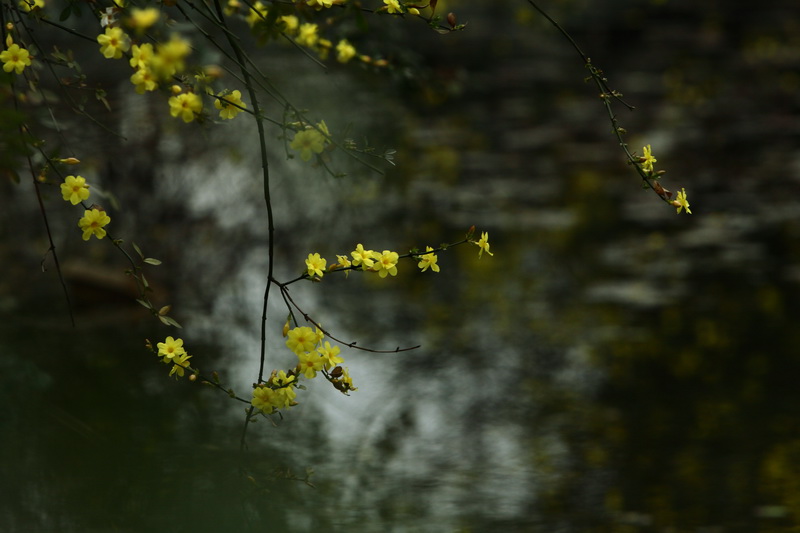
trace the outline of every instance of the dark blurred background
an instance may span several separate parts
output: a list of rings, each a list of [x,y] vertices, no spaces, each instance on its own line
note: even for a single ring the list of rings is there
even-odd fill
[[[363,243],[367,248],[405,250],[460,239],[471,224],[488,233],[495,257],[477,257],[477,247],[458,247],[440,255],[441,273],[419,273],[412,262],[402,263],[397,278],[336,277],[291,287],[296,302],[341,339],[379,348],[423,344],[419,350],[388,355],[343,351],[358,391],[346,398],[318,378],[298,393],[299,406],[248,428],[248,451],[239,452],[244,406],[209,388],[167,378],[168,368],[144,349],[144,340],[179,334],[202,371],[218,370],[224,382],[246,397],[257,375],[260,309],[267,262],[266,224],[255,130],[244,117],[212,127],[170,120],[164,94],[136,96],[127,82],[108,88],[112,112],[95,109],[98,118],[126,139],[114,138],[61,108],[57,114],[63,135],[48,131],[50,142],[84,161],[78,168],[112,216],[110,231],[165,263],[147,270],[157,304],[171,304],[182,331],[161,326],[133,301],[123,259],[108,242],[82,242],[75,223],[81,213],[61,200],[55,184],[42,190],[78,325],[72,329],[30,180],[3,183],[0,298],[4,414],[0,416],[0,529],[7,531],[517,531],[712,532],[793,531],[800,523],[800,405],[797,309],[800,266],[798,182],[800,175],[800,15],[795,2],[563,1],[540,5],[564,27],[636,111],[616,108],[632,150],[651,144],[668,190],[686,189],[693,215],[678,214],[641,185],[618,147],[600,99],[574,49],[524,1],[439,1],[440,12],[454,11],[466,31],[440,36],[418,21],[369,17],[370,33],[351,32],[359,51],[387,58],[393,67],[376,72],[352,65],[321,69],[289,47],[272,45],[260,60],[278,89],[339,136],[398,151],[383,177],[334,152],[328,163],[348,176],[334,179],[319,168],[286,158],[278,128],[269,131],[276,214],[276,271],[281,280],[296,276],[310,251],[331,259]],[[286,312],[274,293],[267,368],[288,368],[294,361],[279,335]],[[126,71],[88,47],[84,71],[111,85]],[[197,45],[201,62],[222,61],[213,51]],[[267,101],[267,113],[279,120],[283,109]],[[312,468],[314,489],[301,481]]]

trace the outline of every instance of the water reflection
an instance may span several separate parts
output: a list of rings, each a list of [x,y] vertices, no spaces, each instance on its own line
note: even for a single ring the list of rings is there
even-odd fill
[[[250,428],[248,453],[237,452],[243,407],[199,386],[172,383],[139,347],[143,339],[167,334],[145,321],[121,332],[139,310],[86,299],[76,332],[69,329],[60,310],[42,322],[41,301],[60,301],[50,292],[15,304],[3,334],[4,374],[15,377],[1,392],[9,411],[2,421],[5,497],[0,512],[8,530],[164,530],[384,531],[776,531],[797,522],[798,399],[795,392],[797,203],[787,162],[797,160],[790,136],[777,126],[796,116],[796,93],[771,86],[775,94],[742,81],[776,61],[750,50],[767,28],[797,25],[797,15],[775,4],[741,35],[741,19],[676,2],[647,9],[650,32],[641,31],[645,7],[623,8],[627,21],[570,13],[565,19],[641,109],[624,120],[638,145],[652,142],[671,182],[692,192],[694,216],[680,218],[640,190],[615,151],[599,106],[579,83],[582,67],[536,21],[491,37],[496,56],[485,49],[487,21],[507,12],[473,10],[471,31],[444,41],[424,58],[446,91],[414,101],[415,113],[403,109],[392,86],[374,85],[367,102],[351,103],[360,82],[341,72],[321,74],[281,58],[305,87],[330,86],[320,101],[317,90],[295,95],[301,105],[314,101],[334,132],[348,124],[348,104],[376,109],[355,126],[398,150],[398,167],[384,179],[366,176],[354,165],[343,184],[284,158],[279,146],[271,159],[278,204],[278,277],[291,277],[311,249],[331,258],[360,242],[377,249],[422,246],[458,237],[473,223],[490,232],[496,256],[476,260],[476,249],[459,248],[441,256],[442,275],[405,273],[380,283],[354,276],[292,287],[293,296],[310,314],[345,340],[382,348],[422,343],[421,350],[385,356],[353,352],[344,354],[359,390],[347,398],[314,381],[275,429],[264,421]],[[137,200],[115,218],[124,233],[148,235],[147,245],[171,267],[153,275],[175,304],[202,369],[216,369],[244,395],[257,370],[258,324],[266,263],[266,226],[252,134],[242,125],[213,133],[207,145],[184,137],[183,123],[148,124],[137,137],[133,118],[152,115],[134,110],[122,116],[134,146],[156,155],[148,162],[115,162],[117,190],[136,177]],[[721,62],[740,74],[722,87],[701,74]],[[268,341],[279,347],[284,312],[276,305]],[[757,138],[740,125],[742,116],[775,117],[761,120]],[[269,366],[285,367],[293,356],[280,350],[270,353]],[[783,29],[776,38],[781,51],[798,49]],[[83,251],[64,243],[65,254],[80,258]],[[314,490],[301,482],[311,467]],[[6,243],[4,259],[17,251]],[[463,61],[465,71],[446,70]]]

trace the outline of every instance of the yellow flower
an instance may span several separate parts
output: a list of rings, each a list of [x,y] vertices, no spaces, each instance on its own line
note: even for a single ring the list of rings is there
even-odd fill
[[[30,66],[31,64],[30,54],[25,48],[21,48],[18,44],[14,43],[9,46],[6,50],[0,52],[0,59],[3,63],[3,70],[9,73],[13,71],[17,74],[21,74],[26,66]]]
[[[310,327],[303,326],[294,328],[288,331],[287,334],[286,346],[296,354],[312,351],[318,340],[317,334],[312,331]]]
[[[257,23],[266,20],[268,12],[267,7],[260,1],[256,1],[250,9],[246,18],[246,21],[251,28]]]
[[[344,362],[343,358],[339,357],[340,349],[338,346],[331,347],[330,343],[326,341],[323,347],[318,347],[317,351],[321,356],[324,362],[324,368],[327,370],[334,367],[340,363]]]
[[[274,389],[275,397],[273,400],[273,404],[277,408],[290,406],[296,396],[296,392],[292,384],[297,382],[294,375],[288,376],[284,370],[281,370],[270,379],[271,384],[279,388]]]
[[[179,117],[186,123],[190,122],[194,119],[196,114],[199,114],[202,110],[202,100],[197,94],[191,93],[182,93],[169,98],[170,114],[174,117]]]
[[[402,9],[398,1],[399,0],[384,0],[384,4],[386,4],[386,8],[389,13],[402,13]]]
[[[313,379],[316,375],[317,371],[321,371],[324,367],[325,361],[318,352],[305,352],[298,354],[299,362],[298,366],[299,368],[298,373],[305,375],[306,379]]]
[[[356,54],[356,50],[353,45],[349,43],[345,38],[339,41],[336,47],[337,55],[337,60],[342,63],[346,63],[352,59]]]
[[[385,278],[387,275],[396,276],[397,272],[397,268],[396,266],[399,259],[399,254],[388,250],[384,250],[378,259],[376,265],[377,272],[381,278]]]
[[[308,6],[312,7],[316,7],[318,10],[324,8],[329,8],[333,5],[333,0],[307,0]]]
[[[251,403],[254,407],[267,414],[272,413],[275,407],[274,402],[277,398],[274,390],[264,384],[260,384],[253,391],[253,396]]]
[[[19,6],[24,12],[29,12],[37,8],[44,8],[45,4],[44,0],[20,0]]]
[[[296,33],[299,27],[299,20],[297,16],[291,15],[286,15],[279,18],[284,22],[285,26],[285,30],[284,31],[288,34],[292,35]]]
[[[136,86],[135,89],[138,94],[142,94],[147,91],[154,91],[158,86],[156,76],[149,68],[140,68],[131,76],[130,81]]]
[[[365,250],[362,244],[358,243],[356,250],[350,253],[353,258],[352,262],[353,266],[362,266],[362,269],[366,270],[372,268],[374,261],[377,257],[377,253],[371,250]]]
[[[69,175],[61,185],[61,190],[63,199],[70,202],[75,205],[88,198],[90,194],[89,187],[86,183],[85,178],[78,176]]]
[[[159,76],[163,78],[170,78],[175,74],[183,71],[185,67],[184,60],[191,52],[191,46],[189,42],[177,35],[173,35],[169,41],[165,43],[159,43],[156,48],[156,53],[152,60],[152,66]]]
[[[297,43],[309,47],[311,47],[315,45],[318,39],[318,33],[317,35],[318,28],[317,24],[309,23],[303,23],[299,29],[299,34],[296,39]]]
[[[493,257],[493,253],[489,251],[490,245],[488,241],[488,232],[482,232],[481,237],[479,241],[471,241],[475,244],[480,248],[479,253],[479,258],[481,257],[484,251],[489,255]]]
[[[107,27],[104,34],[97,36],[97,42],[101,45],[100,52],[108,59],[118,59],[122,57],[123,53],[129,49],[130,45],[129,37],[125,34],[121,28],[117,27]]]
[[[104,211],[94,208],[90,210],[86,210],[84,216],[79,220],[78,224],[83,232],[82,236],[83,240],[88,241],[93,234],[99,239],[102,239],[106,234],[104,227],[109,223],[111,219]]]
[[[439,272],[440,269],[437,263],[438,259],[437,255],[432,252],[433,248],[429,246],[426,247],[426,252],[430,252],[420,256],[418,265],[422,272],[426,271],[429,267],[433,272]]]
[[[300,156],[303,161],[307,161],[311,159],[313,153],[319,154],[324,150],[325,140],[324,136],[314,129],[307,129],[296,133],[290,145],[291,148],[300,152]]]
[[[308,254],[308,257],[305,262],[307,267],[307,272],[309,277],[317,276],[321,277],[324,275],[324,271],[327,262],[326,259],[322,258],[318,252],[313,254]]]
[[[348,257],[345,255],[337,255],[337,263],[330,268],[346,268],[351,266],[352,264]],[[345,270],[345,277],[349,277],[350,270]]]
[[[243,110],[239,108],[247,108],[246,104],[241,99],[241,93],[239,90],[235,90],[229,93],[222,92],[216,95],[225,99],[225,101],[216,98],[214,104],[216,108],[220,110],[219,116],[223,119],[232,119]]]
[[[677,213],[680,214],[681,210],[684,209],[686,210],[687,214],[693,214],[689,208],[690,204],[688,202],[686,193],[684,187],[677,194],[677,200],[672,201],[672,205],[677,207]]]
[[[175,356],[173,359],[174,364],[168,376],[172,376],[175,374],[179,377],[184,377],[184,369],[189,366],[189,359],[193,356],[191,356],[184,352],[184,353]]]
[[[181,338],[175,339],[171,336],[168,336],[164,342],[157,343],[158,352],[158,356],[163,358],[163,362],[168,363],[176,357],[186,353],[183,347],[183,341]]]
[[[148,43],[145,43],[141,45],[133,45],[131,49],[132,57],[129,62],[131,67],[138,69],[143,68],[149,68],[155,54],[152,44]]]
[[[241,2],[238,0],[228,0],[224,11],[226,15],[230,16],[238,12],[241,6]]]
[[[160,10],[154,7],[144,9],[132,8],[130,17],[127,22],[129,26],[135,28],[139,33],[143,32],[156,23],[160,17]]]
[[[654,168],[653,163],[657,162],[657,159],[652,156],[651,149],[651,145],[648,144],[647,146],[643,147],[643,151],[644,155],[643,157],[642,166],[643,170],[649,172],[653,172]]]

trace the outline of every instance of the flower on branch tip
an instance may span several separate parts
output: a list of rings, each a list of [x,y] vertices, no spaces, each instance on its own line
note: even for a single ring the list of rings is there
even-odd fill
[[[677,213],[680,214],[681,210],[685,209],[687,214],[693,214],[689,208],[690,204],[688,202],[686,193],[683,187],[677,194],[677,198],[670,203],[677,208]]]
[[[418,266],[421,270],[423,272],[429,268],[435,272],[439,272],[440,268],[437,263],[439,257],[434,253],[432,253],[433,248],[429,246],[426,247],[426,252],[430,252],[419,257],[419,261]]]
[[[317,350],[324,362],[324,368],[327,370],[334,367],[340,363],[344,362],[343,358],[339,357],[340,349],[338,346],[331,347],[330,343],[326,341],[323,346],[317,348]]]
[[[309,327],[304,326],[300,327],[296,327],[288,331],[287,334],[286,346],[296,354],[312,351],[318,342],[318,335]]]
[[[383,0],[386,6],[382,9],[386,9],[390,14],[397,13],[402,13],[402,9],[398,1],[399,0]]]
[[[118,59],[122,57],[123,53],[129,49],[130,45],[129,37],[125,34],[121,28],[117,27],[106,27],[105,33],[97,36],[97,42],[101,45],[100,52],[108,59]]]
[[[26,67],[31,65],[30,52],[24,48],[21,48],[18,44],[14,43],[9,46],[6,50],[0,52],[0,60],[3,64],[3,70],[9,73],[13,71],[17,74],[21,74]]]
[[[163,362],[168,363],[172,361],[176,357],[186,354],[185,350],[183,347],[183,341],[181,338],[175,339],[171,336],[168,336],[164,342],[157,343],[158,352],[158,356],[163,358]]]
[[[644,155],[641,159],[642,169],[648,172],[653,172],[654,168],[653,164],[658,161],[652,154],[651,149],[651,145],[648,144],[647,146],[643,147],[643,151]]]
[[[242,111],[242,109],[247,107],[245,103],[241,100],[241,93],[239,90],[235,90],[229,93],[222,92],[217,94],[218,97],[224,98],[224,100],[217,98],[214,102],[215,107],[220,110],[219,116],[223,119],[232,119]]]
[[[60,184],[63,199],[70,202],[75,205],[88,198],[90,194],[89,187],[86,183],[85,178],[78,176],[73,176],[71,175],[66,177],[64,183]]]
[[[184,352],[184,353],[175,356],[172,361],[174,364],[168,376],[176,375],[176,377],[184,377],[184,369],[189,366],[189,359],[193,356],[191,356]]]
[[[375,268],[381,278],[385,278],[387,275],[396,276],[397,272],[397,268],[396,266],[399,259],[399,254],[385,249],[376,261]]]
[[[356,54],[356,50],[354,46],[345,39],[341,39],[336,46],[337,56],[337,61],[342,63],[346,63],[350,61]]]
[[[169,98],[170,114],[174,117],[180,117],[184,122],[188,123],[194,120],[195,116],[202,111],[202,99],[197,94],[191,93],[182,93]]]
[[[312,254],[308,254],[308,257],[305,262],[307,267],[307,272],[309,277],[317,276],[321,278],[324,274],[324,269],[325,271],[327,261],[323,258],[317,253]]]
[[[309,161],[314,153],[320,154],[324,149],[326,139],[320,132],[315,129],[306,129],[296,133],[290,145],[291,148],[300,152],[300,156],[303,161]]]
[[[320,354],[315,351],[313,352],[305,352],[297,354],[299,359],[298,370],[299,373],[304,375],[308,379],[316,378],[316,373],[324,368],[325,360]]]
[[[479,241],[471,241],[479,247],[479,259],[485,251],[490,256],[494,255],[490,250],[490,245],[488,241],[488,232],[482,232]]]
[[[142,33],[156,23],[160,17],[160,10],[154,7],[144,8],[146,9],[134,8],[131,11],[130,17],[127,22],[129,26],[137,30],[137,32]]]
[[[361,266],[363,270],[367,270],[373,268],[374,260],[378,258],[378,254],[372,250],[365,250],[360,242],[354,251],[350,252],[353,259],[352,264],[354,266]]]
[[[83,240],[88,241],[93,234],[99,239],[101,239],[106,236],[106,231],[104,228],[111,220],[105,211],[94,208],[90,210],[86,210],[84,216],[79,220],[78,224],[83,232],[82,236]]]

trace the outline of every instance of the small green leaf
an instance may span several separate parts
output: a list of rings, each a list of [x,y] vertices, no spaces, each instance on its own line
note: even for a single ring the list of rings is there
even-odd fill
[[[161,316],[159,315],[158,317],[160,321],[166,325],[174,326],[174,327],[178,328],[182,328],[182,326],[176,321],[170,317],[168,316]]]
[[[144,259],[144,256],[141,250],[138,245],[134,242],[132,242],[132,245],[137,254],[141,257],[140,258]]]
[[[144,262],[151,265],[156,266],[160,265],[162,263],[160,260],[153,258],[146,258],[145,257]]]
[[[66,7],[66,8],[62,10],[59,16],[59,20],[61,21],[65,21],[70,15],[72,11],[72,6],[71,4]]]
[[[153,308],[151,303],[147,301],[140,299],[136,299],[137,302],[148,309],[152,310]]]

